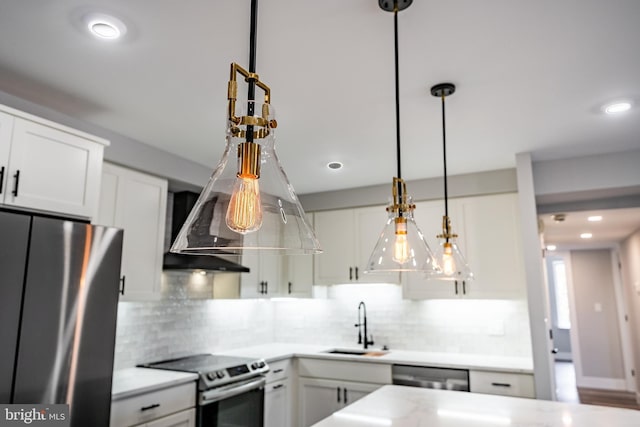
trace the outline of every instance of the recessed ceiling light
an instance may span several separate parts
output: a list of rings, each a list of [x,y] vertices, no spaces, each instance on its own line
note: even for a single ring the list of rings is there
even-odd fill
[[[604,112],[608,114],[617,114],[625,112],[631,109],[632,105],[631,102],[625,101],[619,101],[621,102],[616,102],[608,104],[603,107]]]
[[[91,34],[98,38],[105,40],[115,40],[121,38],[126,32],[126,25],[119,19],[109,15],[97,13],[93,13],[85,16],[85,22]]]
[[[549,245],[547,245],[546,248],[548,251],[555,251],[557,248],[557,246],[552,244]]]
[[[593,237],[592,233],[582,233],[581,235],[580,233],[580,238],[585,239],[589,239]]]
[[[328,168],[332,170],[338,170],[342,168],[343,167],[343,163],[336,161],[332,161],[334,162],[329,162],[327,165]]]
[[[594,216],[589,216],[588,219],[589,222],[597,222],[602,221],[603,217],[598,215]]]

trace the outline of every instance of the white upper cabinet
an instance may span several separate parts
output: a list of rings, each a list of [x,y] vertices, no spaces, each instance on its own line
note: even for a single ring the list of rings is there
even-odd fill
[[[526,290],[524,267],[522,255],[522,245],[519,228],[519,215],[517,207],[517,193],[449,199],[449,210],[454,232],[460,235],[457,241],[474,274],[474,279],[469,282],[453,282],[433,280],[427,280],[424,275],[411,273],[403,275],[403,296],[408,299],[457,298],[484,298],[488,299],[517,298],[523,297]],[[443,201],[418,202],[416,210],[416,220],[421,227],[432,250],[436,249],[438,240],[434,237],[442,231]]]
[[[110,164],[104,163],[102,185],[98,215],[94,224],[115,226],[124,229],[124,234],[121,271],[123,276],[124,293],[121,300],[153,300],[159,298],[163,256],[167,192],[167,180]]]
[[[58,213],[87,218],[92,218],[96,212],[100,184],[103,153],[103,148],[107,141],[0,105],[0,154],[1,190],[0,201],[6,205]]]
[[[243,252],[241,264],[249,268],[250,273],[241,273],[241,298],[263,298],[274,297],[280,295],[280,288],[282,281],[282,272],[283,256],[278,254],[266,251],[262,252],[255,250],[245,250]]]
[[[370,256],[386,222],[388,216],[384,206],[318,212],[314,213],[314,219],[316,233],[324,252],[314,256],[314,283],[318,285],[328,285],[350,283],[399,283],[399,273],[386,274],[382,273],[368,274],[364,273]]]

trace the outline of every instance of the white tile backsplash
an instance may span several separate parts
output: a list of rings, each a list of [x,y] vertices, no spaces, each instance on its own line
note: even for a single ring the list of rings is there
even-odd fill
[[[527,303],[523,300],[438,300],[418,301],[402,300],[401,289],[398,285],[349,285],[333,286],[328,289],[328,299],[258,300],[200,300],[188,299],[183,281],[174,275],[164,281],[169,290],[167,299],[155,302],[121,302],[119,306],[115,365],[116,369],[127,368],[139,363],[200,352],[213,352],[273,342],[311,344],[352,347],[357,346],[357,307],[360,300],[366,302],[369,331],[373,334],[376,348],[387,344],[390,348],[424,351],[448,352],[531,357],[531,349]]]

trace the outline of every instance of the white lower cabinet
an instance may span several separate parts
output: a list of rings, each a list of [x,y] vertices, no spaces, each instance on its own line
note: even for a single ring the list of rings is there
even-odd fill
[[[299,417],[301,426],[308,427],[325,418],[343,407],[352,403],[383,386],[392,383],[391,366],[386,364],[337,361],[322,359],[300,358],[298,362],[299,374],[298,386],[299,402]]]
[[[504,372],[474,371],[472,369],[469,373],[470,391],[475,393],[479,393],[530,398],[535,398],[535,390],[533,374],[508,373]]]
[[[145,427],[195,427],[195,409],[189,409],[181,412],[158,419],[148,423],[144,424]]]
[[[381,387],[383,384],[362,383],[323,379],[299,378],[299,384],[301,403],[301,422],[304,427],[310,426],[327,417],[338,410],[356,401]]]
[[[111,407],[111,414],[110,427],[125,427],[136,426],[159,427],[195,427],[195,414],[196,386],[194,381],[184,384],[152,391],[113,401]]]
[[[292,406],[293,397],[290,374],[291,372],[291,360],[287,359],[268,363],[270,369],[266,376],[265,398],[264,413],[264,427],[290,427],[292,418]]]

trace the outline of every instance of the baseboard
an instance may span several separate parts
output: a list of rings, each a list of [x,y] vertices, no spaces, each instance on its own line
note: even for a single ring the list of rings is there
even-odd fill
[[[576,378],[577,387],[600,389],[623,391],[626,391],[626,381],[623,379],[606,378],[596,377],[584,377],[580,378]]]

